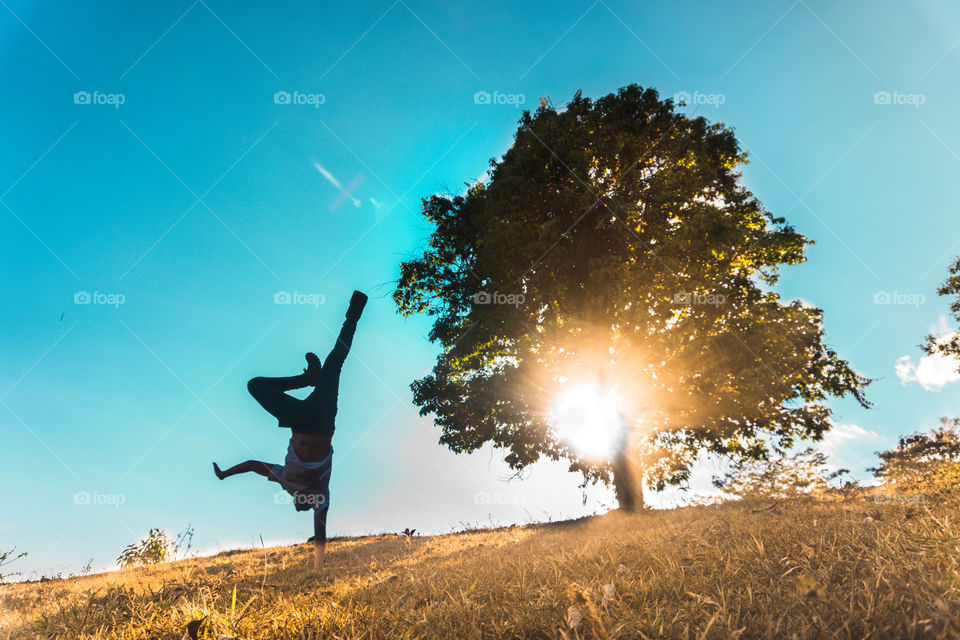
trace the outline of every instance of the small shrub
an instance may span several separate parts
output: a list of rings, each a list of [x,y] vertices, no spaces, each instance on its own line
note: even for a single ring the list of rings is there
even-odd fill
[[[166,562],[171,557],[169,540],[166,533],[159,529],[151,529],[147,535],[140,541],[127,546],[117,559],[118,564],[123,568]]]
[[[156,564],[168,561],[187,558],[192,545],[194,529],[190,524],[185,529],[172,540],[168,536],[164,531],[154,528],[141,540],[126,547],[117,560],[121,568],[151,564]]]

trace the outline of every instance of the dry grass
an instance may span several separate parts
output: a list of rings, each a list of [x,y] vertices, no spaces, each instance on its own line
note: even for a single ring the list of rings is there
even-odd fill
[[[864,638],[956,637],[960,632],[960,529],[957,500],[917,505],[879,504],[863,497],[842,502],[743,503],[623,516],[615,514],[572,523],[471,532],[433,537],[382,536],[332,541],[322,575],[309,573],[309,545],[227,553],[216,556],[69,580],[0,586],[0,638],[181,638],[188,621],[206,616],[208,634],[246,638],[653,638]]]

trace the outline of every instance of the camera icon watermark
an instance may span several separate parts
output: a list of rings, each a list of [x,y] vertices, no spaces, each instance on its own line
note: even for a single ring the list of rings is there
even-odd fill
[[[104,493],[97,491],[90,492],[81,490],[75,493],[73,497],[74,504],[84,506],[112,506],[117,509],[126,502],[126,498],[124,494],[120,494]]]
[[[926,98],[925,94],[919,93],[903,93],[895,90],[894,92],[880,91],[873,94],[873,103],[879,105],[903,105],[912,106],[917,109],[926,102]]]
[[[525,294],[507,294],[495,291],[493,292],[481,291],[474,294],[472,297],[474,304],[482,305],[497,304],[505,304],[517,307],[525,303]]]
[[[473,95],[474,104],[483,105],[503,105],[512,106],[517,109],[524,104],[526,100],[525,95],[521,94],[514,94],[502,93],[498,91],[491,93],[487,91],[478,91]]]
[[[274,294],[273,298],[274,304],[283,305],[303,305],[312,306],[316,308],[325,303],[325,295],[316,293],[307,293],[296,291],[291,293],[286,291],[279,291]]]
[[[124,294],[120,293],[104,293],[97,291],[91,293],[86,291],[76,291],[73,297],[74,304],[81,305],[108,305],[116,308],[125,303],[126,299]]]
[[[124,93],[104,93],[97,91],[91,92],[84,90],[73,93],[73,102],[77,105],[109,105],[118,108],[127,101]]]
[[[691,92],[685,91],[680,91],[675,94],[673,99],[675,104],[679,106],[696,105],[703,105],[712,106],[718,108],[727,101],[725,94],[719,93],[702,93],[698,91]]]
[[[896,291],[892,292],[884,291],[878,291],[874,293],[873,300],[874,304],[883,305],[904,305],[918,307],[926,303],[926,298],[924,294],[916,293],[904,293]]]
[[[304,105],[311,106],[316,109],[326,102],[325,94],[316,93],[305,93],[295,90],[292,92],[282,90],[274,93],[273,98],[274,104],[281,105]]]

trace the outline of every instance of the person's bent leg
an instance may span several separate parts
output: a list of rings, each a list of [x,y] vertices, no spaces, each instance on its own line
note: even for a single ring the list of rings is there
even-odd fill
[[[221,470],[215,461],[213,464],[214,471],[218,478],[222,480],[231,476],[243,473],[252,472],[265,477],[272,481],[280,481],[273,473],[274,464],[253,460],[249,460],[238,464],[225,470]]]
[[[266,411],[282,422],[293,412],[297,411],[301,401],[287,394],[286,391],[310,386],[310,381],[305,373],[296,376],[284,377],[255,377],[248,382],[248,390],[251,395]]]

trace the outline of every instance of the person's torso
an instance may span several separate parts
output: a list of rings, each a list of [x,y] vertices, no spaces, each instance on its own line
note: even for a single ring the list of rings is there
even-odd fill
[[[291,435],[291,444],[298,457],[304,462],[319,462],[324,460],[330,453],[332,446],[332,434],[319,433],[299,431],[294,431]]]

